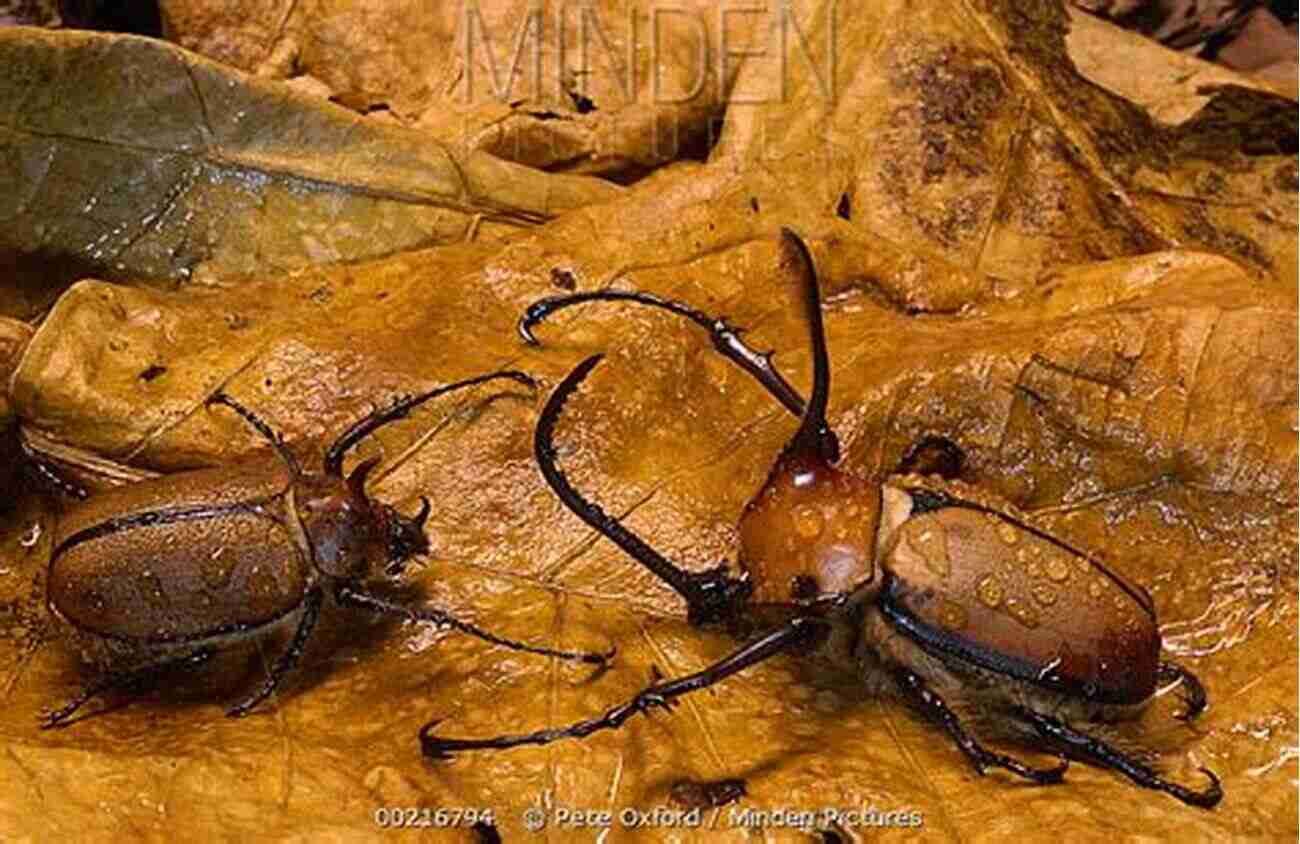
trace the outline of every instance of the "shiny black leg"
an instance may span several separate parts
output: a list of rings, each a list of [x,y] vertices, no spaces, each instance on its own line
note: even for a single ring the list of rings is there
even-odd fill
[[[262,688],[247,699],[227,710],[227,716],[232,718],[243,717],[273,693],[283,678],[295,667],[318,620],[323,594],[318,587],[307,592],[304,598],[302,615],[293,638],[272,667]]]
[[[627,702],[611,708],[600,717],[581,721],[566,727],[541,730],[533,733],[474,740],[437,737],[432,731],[441,721],[435,720],[425,725],[419,734],[424,755],[436,759],[446,759],[456,752],[468,750],[504,749],[527,744],[544,745],[561,739],[586,737],[598,731],[617,729],[635,714],[648,712],[655,708],[671,709],[678,697],[713,685],[743,670],[804,642],[826,624],[814,617],[798,617],[701,671],[686,677],[652,684]]]
[[[110,691],[142,687],[153,682],[160,676],[173,670],[182,668],[189,669],[197,667],[208,661],[216,653],[214,648],[204,647],[181,655],[156,662],[131,671],[110,674],[82,691],[77,697],[61,708],[44,716],[41,723],[42,730],[67,725],[69,718],[86,703],[96,697]]]
[[[1219,779],[1205,767],[1200,769],[1210,780],[1210,785],[1205,791],[1197,792],[1166,780],[1145,764],[1100,740],[1077,731],[1055,718],[1022,707],[1018,712],[1043,737],[1063,745],[1069,753],[1122,773],[1137,785],[1164,792],[1187,804],[1203,808],[1212,808],[1221,801],[1223,794]]]
[[[1059,766],[1048,769],[1032,768],[1014,759],[985,749],[966,731],[955,714],[951,711],[940,697],[926,686],[924,679],[909,669],[899,666],[893,669],[894,677],[905,698],[928,718],[944,728],[982,776],[989,767],[1002,768],[1039,784],[1051,784],[1061,782],[1069,763],[1064,758]]]
[[[1179,720],[1190,721],[1199,716],[1205,709],[1207,705],[1207,695],[1203,686],[1197,677],[1188,670],[1177,664],[1165,662],[1160,664],[1158,671],[1159,682],[1166,683],[1180,681],[1183,693],[1183,699],[1187,707],[1186,711],[1175,716]]]
[[[534,452],[539,468],[548,484],[562,502],[576,515],[673,588],[688,603],[688,618],[694,626],[724,620],[731,617],[748,596],[750,587],[747,581],[729,577],[722,566],[699,573],[689,572],[666,559],[641,538],[603,511],[601,507],[582,496],[571,484],[556,462],[557,453],[553,443],[554,429],[567,400],[601,359],[603,355],[594,355],[581,362],[553,391],[539,418],[534,436]]]
[[[471,624],[459,620],[444,611],[426,607],[415,608],[391,602],[370,594],[343,585],[336,591],[340,603],[379,614],[388,614],[414,621],[423,621],[450,628],[482,640],[514,650],[524,652],[599,665],[605,665],[614,655],[614,650],[598,653],[562,651],[520,643],[494,635]]]

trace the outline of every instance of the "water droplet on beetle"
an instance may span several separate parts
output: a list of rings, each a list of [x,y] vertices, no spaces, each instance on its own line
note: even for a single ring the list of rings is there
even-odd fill
[[[976,593],[980,601],[990,608],[995,608],[1000,605],[1004,596],[1004,590],[1002,584],[992,575],[987,575],[978,582],[976,589]]]
[[[1098,579],[1099,580],[1093,580],[1089,585],[1088,589],[1090,596],[1096,599],[1100,598],[1104,592],[1105,586],[1104,582]]]
[[[1045,566],[1047,577],[1056,582],[1062,583],[1068,580],[1070,575],[1068,566],[1065,560],[1059,556],[1054,555],[1046,561]]]
[[[824,528],[824,520],[822,514],[814,508],[805,506],[795,509],[793,516],[795,533],[800,537],[806,540],[811,540],[819,537]]]
[[[951,630],[959,630],[966,626],[968,618],[965,608],[959,604],[945,599],[940,602],[937,609],[937,618],[942,626]]]
[[[999,536],[1005,544],[1010,545],[1016,544],[1020,538],[1019,533],[1013,526],[1005,522],[1001,522],[997,529]]]
[[[163,593],[163,585],[160,578],[150,570],[144,570],[141,576],[144,583],[140,591],[145,601],[155,608],[160,609],[166,608],[167,601]]]
[[[1030,628],[1038,627],[1039,622],[1039,614],[1030,604],[1013,598],[1007,600],[1005,609],[1014,619],[1024,626]]]
[[[920,554],[926,565],[932,572],[944,578],[950,574],[951,566],[946,545],[945,536],[942,528],[926,528],[910,537],[910,544]]]
[[[1033,585],[1031,591],[1034,598],[1040,605],[1047,606],[1053,605],[1058,599],[1057,592],[1051,587],[1045,584],[1038,583]]]
[[[211,589],[222,589],[227,587],[234,573],[235,561],[231,559],[225,559],[220,552],[224,550],[224,545],[211,555],[209,562],[201,566],[201,573],[204,583]]]

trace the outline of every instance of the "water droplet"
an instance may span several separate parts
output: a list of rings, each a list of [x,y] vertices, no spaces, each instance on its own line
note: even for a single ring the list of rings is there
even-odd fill
[[[254,567],[251,572],[248,583],[248,587],[252,595],[263,599],[274,595],[279,591],[276,579],[268,572],[259,567]]]
[[[1053,605],[1058,599],[1058,594],[1054,589],[1046,584],[1038,583],[1032,586],[1031,591],[1034,598],[1040,605],[1047,606]]]
[[[1063,583],[1069,579],[1069,571],[1067,563],[1061,556],[1053,555],[1045,562],[1045,568],[1047,576],[1052,580],[1059,583]]]
[[[201,573],[204,583],[211,589],[215,590],[227,588],[234,572],[235,560],[225,558],[222,553],[226,549],[222,545],[211,556],[209,561],[201,566]]]
[[[806,540],[814,539],[822,533],[824,526],[824,519],[819,511],[811,507],[800,507],[795,510],[793,516],[795,533],[800,537]]]
[[[1016,620],[1024,626],[1030,628],[1038,627],[1039,621],[1039,615],[1032,605],[1014,598],[1009,598],[1006,603],[1006,611]]]
[[[1125,597],[1122,593],[1116,593],[1113,598],[1113,604],[1116,609],[1122,610],[1127,608],[1128,603]]]
[[[156,609],[165,609],[169,603],[163,593],[163,585],[160,577],[150,570],[144,570],[142,574],[143,585],[140,591],[146,602]]]
[[[981,602],[990,608],[995,608],[1000,605],[1004,595],[1003,585],[992,575],[986,575],[977,583],[976,592]]]
[[[1008,545],[1013,545],[1017,543],[1020,537],[1019,532],[1010,524],[1002,521],[998,526],[997,531],[1003,542]]]
[[[951,571],[951,565],[948,556],[944,533],[942,528],[927,528],[911,536],[910,541],[913,548],[920,554],[926,565],[932,572],[941,577],[947,577]]]
[[[1102,595],[1105,589],[1105,583],[1099,579],[1091,581],[1088,587],[1089,595],[1095,599],[1099,599]]]
[[[964,607],[952,601],[944,599],[940,601],[937,610],[937,616],[941,625],[950,630],[960,630],[965,626],[968,620],[968,616]]]

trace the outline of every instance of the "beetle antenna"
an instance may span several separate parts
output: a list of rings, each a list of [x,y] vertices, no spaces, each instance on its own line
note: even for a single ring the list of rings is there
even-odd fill
[[[421,394],[401,398],[386,408],[378,409],[352,425],[337,438],[327,451],[324,464],[326,473],[335,477],[341,477],[343,456],[355,444],[382,426],[407,416],[411,410],[432,399],[457,390],[497,379],[510,379],[531,388],[536,388],[536,382],[524,373],[512,370],[505,370],[441,386]]]
[[[661,298],[648,293],[605,289],[545,298],[531,304],[517,324],[518,331],[525,342],[531,345],[540,345],[532,331],[533,327],[557,311],[580,304],[596,301],[632,302],[664,310],[687,319],[709,332],[715,350],[751,375],[793,414],[803,416],[804,401],[797,391],[772,365],[769,353],[758,352],[746,344],[740,337],[743,329],[730,324],[725,317],[713,317],[682,303]]]
[[[232,409],[269,441],[275,450],[288,466],[292,475],[296,478],[302,475],[300,464],[284,443],[282,439],[269,425],[253,412],[239,403],[227,394],[223,392],[217,392],[206,401],[206,405],[221,404]]]
[[[801,284],[806,319],[808,324],[813,358],[813,391],[803,413],[801,426],[785,448],[785,455],[814,455],[829,463],[835,463],[839,457],[838,441],[826,422],[830,377],[829,358],[821,312],[820,294],[814,265],[807,247],[797,234],[787,228],[781,230],[780,261],[782,269],[798,278]]]

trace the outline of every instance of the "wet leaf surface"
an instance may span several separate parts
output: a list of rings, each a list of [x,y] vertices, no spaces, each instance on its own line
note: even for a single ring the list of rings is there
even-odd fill
[[[12,266],[4,311],[24,317],[41,310],[76,275],[152,281],[166,287],[338,261],[353,261],[535,224],[577,205],[612,197],[619,189],[600,181],[542,174],[478,152],[437,142],[424,133],[368,122],[339,107],[290,92],[289,87],[255,78],[160,42],[136,37],[7,28],[0,31],[0,62],[16,70],[0,79],[0,167],[15,187],[0,200],[0,267]]]
[[[493,807],[504,841],[525,839],[524,809],[666,807],[675,781],[745,778],[747,809],[919,811],[927,840],[984,841],[1068,828],[1090,838],[1183,833],[1192,838],[1291,837],[1297,827],[1295,189],[1264,188],[1295,156],[1224,147],[1226,159],[1207,163],[1197,132],[1250,134],[1239,109],[1178,137],[1073,74],[1061,57],[1059,15],[964,5],[908,18],[908,38],[871,35],[894,8],[840,19],[837,37],[861,53],[833,106],[734,108],[711,162],[651,177],[614,202],[573,211],[537,230],[351,265],[259,272],[235,286],[167,291],[83,281],[61,298],[31,342],[9,390],[27,441],[91,482],[220,462],[261,446],[244,424],[204,400],[222,388],[310,449],[390,397],[509,365],[539,377],[542,389],[484,387],[423,408],[358,450],[385,458],[370,490],[405,513],[431,498],[429,565],[407,572],[408,593],[510,637],[566,648],[620,648],[606,673],[506,651],[448,633],[330,610],[300,669],[274,700],[241,722],[222,718],[222,708],[260,680],[279,643],[239,647],[210,668],[60,731],[37,731],[37,714],[61,704],[94,675],[42,603],[54,513],[34,494],[15,499],[0,544],[0,732],[5,738],[0,828],[6,837],[157,838],[381,839],[376,807]],[[688,674],[731,652],[733,639],[691,629],[675,596],[569,514],[541,480],[532,459],[532,431],[544,396],[585,355],[608,355],[570,402],[556,434],[562,465],[576,485],[669,556],[696,570],[734,559],[737,519],[797,423],[744,374],[717,356],[699,329],[645,308],[597,304],[565,312],[537,330],[541,347],[523,346],[513,324],[526,304],[567,287],[645,289],[729,318],[803,390],[810,379],[806,335],[789,283],[777,273],[775,231],[785,224],[805,235],[821,273],[833,373],[830,415],[849,471],[879,482],[920,435],[943,433],[968,451],[967,480],[1004,495],[1055,534],[1094,551],[1153,594],[1168,650],[1204,680],[1212,707],[1191,726],[1173,719],[1177,694],[1163,694],[1140,720],[1095,729],[1127,748],[1145,749],[1172,779],[1195,785],[1202,765],[1221,776],[1227,797],[1216,811],[1195,810],[1088,765],[1074,764],[1061,787],[1032,788],[995,771],[980,778],[941,732],[850,669],[780,657],[655,715],[590,739],[432,763],[420,758],[416,730],[433,717],[448,735],[479,737],[571,722],[628,698],[655,676]],[[615,829],[613,840],[750,840],[725,809],[703,813],[711,832]],[[1052,759],[1011,739],[997,717],[964,709],[972,727],[999,749],[1045,765]],[[1256,204],[1172,195],[1203,171],[1230,174],[1225,189]],[[599,832],[549,827],[549,841],[594,840]],[[773,70],[747,65],[736,84],[760,85]],[[811,840],[811,835],[776,828],[768,840]],[[463,830],[435,832],[435,840],[474,840]],[[1203,210],[1205,237],[1186,234]]]

